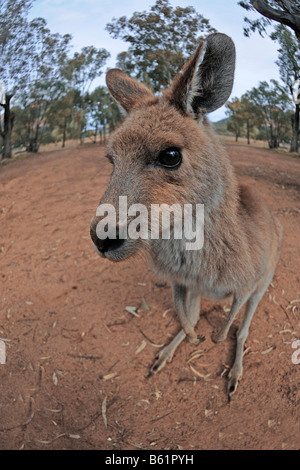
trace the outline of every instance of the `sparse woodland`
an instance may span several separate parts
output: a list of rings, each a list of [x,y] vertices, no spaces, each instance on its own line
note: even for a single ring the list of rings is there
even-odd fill
[[[91,45],[73,53],[72,38],[69,34],[61,35],[50,31],[44,18],[29,19],[29,12],[34,0],[0,0],[0,86],[2,93],[0,108],[0,160],[10,158],[15,151],[37,152],[41,144],[59,142],[63,148],[67,139],[78,139],[81,143],[87,139],[92,142],[105,143],[107,136],[118,124],[123,119],[118,107],[104,86],[95,86],[96,81],[105,71],[110,52],[102,48],[98,49]],[[235,136],[236,140],[241,136],[246,136],[249,144],[254,139],[266,140],[272,149],[282,144],[288,145],[293,153],[299,151],[299,105],[294,87],[300,78],[299,21],[300,2],[278,2],[239,2],[247,10],[255,10],[259,13],[256,21],[245,20],[244,33],[249,36],[256,30],[262,35],[267,34],[278,44],[278,64],[281,79],[280,83],[274,80],[266,83],[263,76],[260,83],[240,97],[233,97],[227,104],[228,119],[225,132]],[[113,38],[122,39],[129,47],[117,56],[116,66],[142,81],[156,93],[168,86],[175,74],[195,49],[199,40],[215,30],[208,19],[204,18],[194,7],[172,7],[168,0],[157,0],[148,12],[136,12],[130,17],[113,18],[105,28]],[[275,4],[280,8],[282,19],[277,10],[277,20],[262,15],[264,3],[274,10]],[[287,9],[289,3],[293,4],[289,12],[283,10],[282,3]]]

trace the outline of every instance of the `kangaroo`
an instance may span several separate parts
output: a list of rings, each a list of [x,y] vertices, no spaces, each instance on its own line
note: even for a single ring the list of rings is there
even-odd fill
[[[222,106],[230,96],[233,84],[235,64],[235,47],[233,41],[225,34],[215,33],[200,42],[195,52],[165,91],[156,97],[146,86],[131,78],[118,68],[107,71],[106,82],[112,96],[126,114],[126,118],[110,137],[107,147],[107,155],[114,167],[110,180],[100,203],[117,206],[119,196],[127,196],[129,204],[141,203],[150,209],[151,204],[204,204],[204,242],[201,250],[185,250],[183,240],[175,239],[122,239],[119,235],[120,226],[115,226],[115,235],[100,239],[97,235],[97,225],[102,217],[96,216],[92,219],[90,233],[97,252],[103,257],[115,262],[123,260],[145,249],[155,272],[169,281],[172,287],[175,309],[182,328],[172,341],[159,352],[150,370],[149,376],[159,371],[171,360],[177,347],[186,338],[193,344],[197,344],[200,340],[195,331],[199,317],[201,296],[218,300],[231,295],[233,299],[230,314],[221,329],[212,331],[213,342],[225,341],[231,325],[239,311],[245,303],[244,314],[237,332],[235,361],[228,375],[227,391],[229,401],[236,390],[243,373],[243,351],[252,318],[258,304],[271,281],[278,263],[283,232],[280,224],[274,217],[262,198],[252,188],[238,183],[228,156],[218,138],[214,133],[206,115]]]

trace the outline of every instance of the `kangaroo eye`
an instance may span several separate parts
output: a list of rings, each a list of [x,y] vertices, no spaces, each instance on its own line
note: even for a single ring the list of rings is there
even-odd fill
[[[174,168],[179,167],[182,161],[182,157],[181,150],[177,148],[173,147],[165,150],[160,153],[158,157],[158,163],[162,166],[166,168]]]

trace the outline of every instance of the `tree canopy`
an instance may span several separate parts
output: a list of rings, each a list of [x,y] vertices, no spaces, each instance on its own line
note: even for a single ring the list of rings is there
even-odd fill
[[[260,138],[268,141],[269,148],[277,148],[281,142],[286,142],[290,140],[292,132],[291,131],[290,120],[292,113],[292,103],[288,93],[288,89],[280,85],[279,81],[273,80],[269,82],[265,81],[259,82],[258,86],[254,87],[242,95],[241,98],[232,98],[226,105],[227,110],[226,113],[229,118],[227,125],[227,129],[235,134],[236,140],[243,134],[246,135],[249,145],[251,136]]]
[[[276,63],[279,67],[280,77],[289,92],[290,98],[294,105],[294,112],[291,117],[293,130],[290,150],[293,152],[297,152],[299,148],[299,130],[300,98],[300,46],[299,42],[289,29],[285,26],[279,24],[271,35],[271,38],[279,43],[278,56]],[[296,86],[297,90],[294,90],[294,85]]]
[[[0,83],[1,87],[0,120],[0,159],[11,157],[13,146],[37,152],[41,143],[60,141],[64,147],[67,138],[80,139],[81,144],[87,137],[93,142],[104,142],[107,134],[115,128],[122,119],[119,109],[105,86],[95,87],[96,79],[101,76],[110,54],[106,49],[86,46],[76,52],[72,52],[72,37],[68,34],[52,33],[43,17],[29,20],[29,12],[34,0],[0,0]],[[300,55],[296,29],[286,22],[289,13],[297,27],[300,0],[245,0],[239,2],[245,9],[259,12],[258,6],[264,3],[267,7],[280,10],[280,22],[262,14],[257,20],[247,20],[246,35],[257,29],[262,35],[266,33],[278,44],[278,65],[282,84],[271,80],[268,84],[263,80],[256,86],[238,98],[234,98],[227,103],[227,112],[230,117],[228,128],[235,136],[246,135],[248,139],[258,136],[268,140],[270,146],[276,147],[281,142],[291,142],[291,151],[299,151],[299,99],[295,101],[295,84],[300,83]],[[121,38],[128,48],[117,55],[116,66],[144,83],[157,93],[169,86],[174,76],[196,49],[200,40],[215,31],[208,20],[193,7],[173,7],[168,0],[156,0],[147,11],[136,12],[130,17],[113,18],[106,28],[113,38]],[[2,81],[6,86],[3,94]],[[271,30],[266,30],[272,24]]]
[[[192,7],[172,7],[168,0],[157,0],[149,11],[135,12],[131,18],[123,17],[113,19],[111,23],[107,24],[106,28],[113,38],[119,38],[129,44],[128,50],[118,55],[118,66],[132,76],[136,77],[152,87],[155,92],[167,87],[171,80],[187,59],[195,50],[201,38],[216,30],[210,26],[209,20],[205,18]]]
[[[57,103],[64,103],[83,128],[83,119],[78,119],[84,115],[84,96],[95,79],[101,75],[103,67],[110,54],[104,49],[97,49],[93,46],[84,47],[81,51],[71,55],[71,35],[67,34],[63,35],[51,33],[44,18],[35,18],[29,22],[28,15],[33,0],[0,0],[0,77],[5,86],[5,98],[0,107],[4,110],[4,114],[0,120],[0,137],[2,137],[2,157],[7,158],[11,157],[11,138],[16,115],[18,124],[22,123],[23,127],[17,140],[23,144],[30,151],[37,151],[42,137],[46,134],[49,123],[53,123],[53,110],[56,109],[61,118],[57,121],[64,120],[64,136],[67,128],[64,118],[65,114]],[[72,97],[72,105],[69,104]]]

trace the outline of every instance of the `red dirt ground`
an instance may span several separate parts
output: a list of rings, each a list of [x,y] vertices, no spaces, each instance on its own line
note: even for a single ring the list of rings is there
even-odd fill
[[[89,235],[89,224],[109,178],[111,167],[104,157],[104,149],[93,145],[51,152],[17,161],[0,168],[0,287],[0,339],[6,343],[6,365],[0,365],[0,449],[175,449],[296,449],[300,448],[299,417],[300,392],[299,383],[299,365],[292,363],[293,341],[300,340],[299,231],[300,160],[286,155],[243,145],[227,145],[238,175],[258,190],[267,200],[283,224],[285,233],[282,257],[272,284],[259,305],[251,326],[244,358],[244,377],[230,404],[226,401],[226,373],[233,360],[235,333],[239,320],[235,321],[227,340],[216,345],[210,339],[213,327],[223,323],[229,304],[203,299],[201,317],[196,331],[207,339],[196,348],[185,342],[178,349],[171,364],[150,379],[147,374],[160,345],[169,341],[180,327],[174,314],[170,287],[157,284],[158,280],[143,261],[114,264],[100,258],[94,252]],[[125,310],[126,306],[138,307],[139,318]]]

